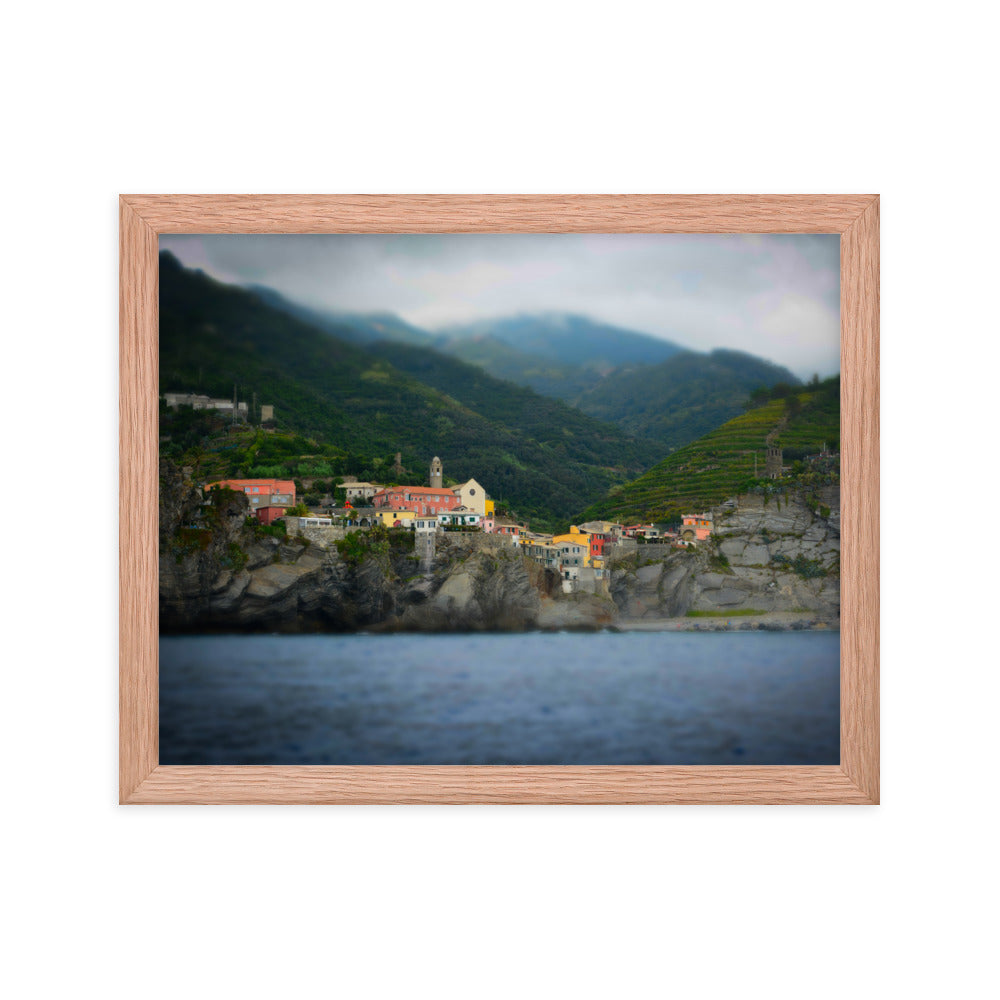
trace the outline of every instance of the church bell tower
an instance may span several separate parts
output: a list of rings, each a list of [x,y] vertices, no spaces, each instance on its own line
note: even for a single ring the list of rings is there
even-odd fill
[[[443,475],[442,464],[440,458],[436,456],[432,460],[430,466],[429,484],[430,488],[443,488]]]

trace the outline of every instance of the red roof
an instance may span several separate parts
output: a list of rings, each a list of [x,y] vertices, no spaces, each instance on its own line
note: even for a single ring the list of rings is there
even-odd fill
[[[217,487],[226,487],[240,491],[247,487],[267,487],[268,493],[295,493],[294,482],[274,479],[227,479],[208,484],[208,488]]]
[[[452,489],[445,487],[431,488],[425,487],[399,486],[385,488],[380,492],[387,493],[397,493],[422,494],[447,495],[455,493]]]

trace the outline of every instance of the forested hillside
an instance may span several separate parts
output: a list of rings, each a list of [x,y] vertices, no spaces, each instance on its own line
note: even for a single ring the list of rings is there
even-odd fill
[[[787,369],[746,353],[727,350],[698,353],[654,337],[586,321],[583,317],[556,316],[502,318],[454,328],[437,339],[439,350],[480,367],[492,375],[564,401],[599,420],[615,423],[630,436],[655,441],[664,454],[691,442],[741,412],[750,391],[779,384],[798,385],[800,381]]]
[[[596,384],[603,375],[599,370],[522,351],[495,337],[486,334],[474,336],[438,339],[436,346],[439,351],[479,367],[494,377],[530,388],[541,394],[570,403]]]
[[[657,441],[664,451],[671,451],[702,436],[743,411],[745,401],[753,390],[778,384],[797,386],[800,381],[786,369],[749,354],[726,350],[716,350],[708,354],[684,351],[659,364],[612,373],[574,400],[574,405],[597,419],[615,423],[628,434]]]
[[[572,315],[558,313],[504,317],[448,328],[435,336],[387,313],[355,315],[306,308],[267,288],[250,288],[269,304],[345,340],[364,346],[426,381],[416,367],[442,376],[434,385],[450,393],[445,379],[455,377],[461,384],[470,382],[469,373],[445,369],[439,357],[444,355],[475,366],[509,388],[511,383],[566,403],[599,421],[617,424],[628,436],[654,441],[659,453],[648,462],[691,442],[741,412],[750,391],[780,383],[797,386],[800,382],[789,370],[747,353],[719,349],[707,354],[682,349],[669,341]],[[407,345],[411,350],[397,356],[381,342]],[[425,359],[415,348],[433,348],[436,353]]]
[[[548,449],[575,461],[646,468],[655,463],[663,452],[658,443],[632,439],[623,435],[612,423],[600,421],[560,401],[492,377],[481,369],[434,351],[397,343],[381,342],[370,346],[369,352],[427,385],[439,390],[489,421],[513,428]]]
[[[474,393],[467,391],[476,370],[451,376],[467,385],[454,388],[467,402],[394,367],[388,354],[374,353],[269,305],[247,290],[221,284],[201,273],[185,270],[170,254],[160,254],[160,391],[190,391],[231,398],[235,382],[241,398],[274,405],[279,430],[302,441],[324,468],[345,467],[348,460],[367,469],[401,451],[403,466],[420,478],[435,453],[443,459],[446,477],[458,482],[475,476],[493,497],[542,527],[564,522],[572,513],[643,470],[653,458],[649,446],[636,443],[614,426],[600,424],[569,409],[539,399],[536,414],[522,390],[511,387],[511,399],[504,399],[502,382],[482,382]],[[246,455],[250,445],[231,447],[228,462],[240,468],[279,467],[285,459],[301,463],[303,455],[267,456],[266,437],[259,446],[266,454]],[[202,438],[194,447],[212,449],[214,438]]]
[[[436,343],[438,349],[462,360],[478,365],[495,377],[510,381],[572,404],[610,372],[626,367],[657,364],[680,352],[681,348],[668,341],[571,314],[549,313],[502,317],[449,327],[439,333]]]

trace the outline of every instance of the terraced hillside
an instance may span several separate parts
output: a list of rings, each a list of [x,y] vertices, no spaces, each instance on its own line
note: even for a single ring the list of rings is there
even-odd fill
[[[780,431],[777,441],[783,448],[785,464],[789,463],[815,452],[825,443],[831,451],[839,451],[840,433],[840,378],[836,377],[824,382],[807,396],[800,394],[790,400],[792,414],[787,426]]]
[[[775,431],[774,441],[786,449],[785,463],[818,451],[825,445],[839,446],[839,378],[833,378],[783,398],[772,399],[733,419],[690,445],[683,447],[631,483],[611,491],[608,496],[579,514],[579,521],[602,519],[621,521],[670,521],[715,505],[750,486],[756,473],[763,477],[767,438]]]

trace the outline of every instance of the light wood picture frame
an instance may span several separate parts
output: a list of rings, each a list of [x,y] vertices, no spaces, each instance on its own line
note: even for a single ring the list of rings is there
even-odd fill
[[[122,803],[632,803],[874,804],[879,802],[879,198],[868,195],[122,195],[120,199],[120,525],[119,798]],[[842,516],[840,765],[823,766],[159,766],[158,757],[158,236],[171,233],[837,233],[841,244],[841,490]]]

